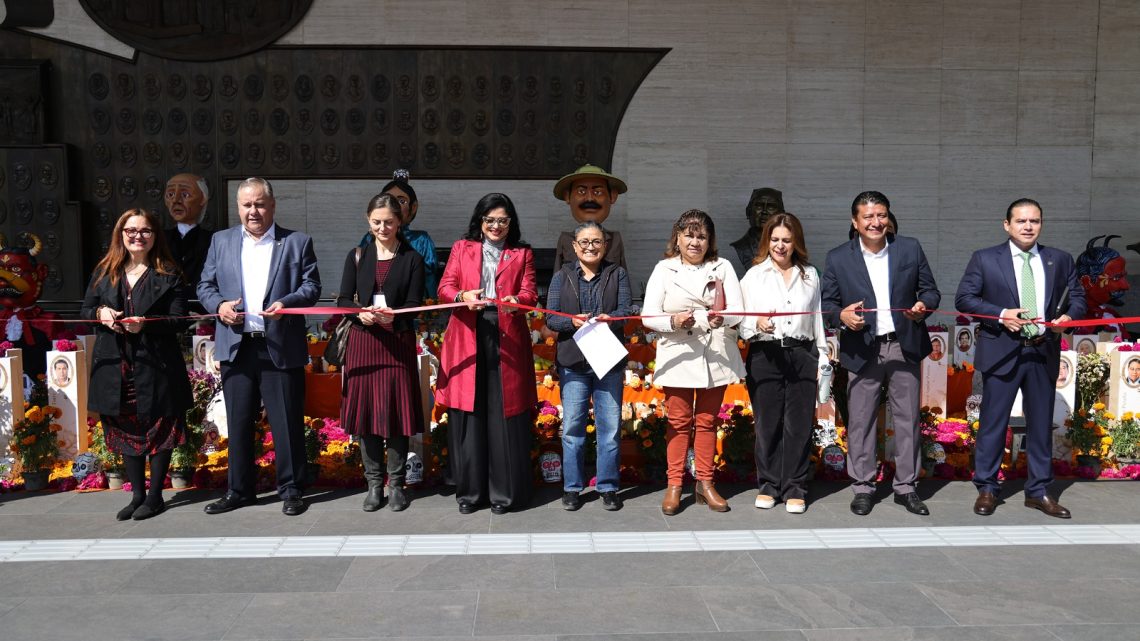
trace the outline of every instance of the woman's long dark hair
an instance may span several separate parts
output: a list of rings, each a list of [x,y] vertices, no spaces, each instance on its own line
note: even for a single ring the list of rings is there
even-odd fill
[[[469,225],[468,231],[463,237],[468,240],[482,242],[483,238],[482,227],[482,218],[495,209],[503,208],[510,220],[506,241],[506,247],[522,247],[529,246],[525,241],[521,240],[521,231],[518,216],[514,205],[510,198],[503,193],[488,193],[476,203]]]
[[[153,242],[147,257],[151,267],[158,273],[166,275],[182,275],[169,250],[160,220],[153,212],[140,208],[133,208],[124,212],[117,221],[112,232],[110,245],[106,254],[97,264],[94,269],[95,281],[107,279],[113,287],[117,287],[130,258],[122,237],[126,222],[133,217],[144,217],[153,233]]]

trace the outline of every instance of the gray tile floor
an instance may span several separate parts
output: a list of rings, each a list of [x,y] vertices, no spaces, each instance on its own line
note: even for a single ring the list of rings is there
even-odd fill
[[[234,547],[256,547],[271,539],[292,557],[0,562],[0,640],[255,639],[264,640],[434,638],[438,639],[734,641],[748,639],[823,641],[856,639],[938,641],[1140,639],[1140,544],[1099,544],[1104,524],[1140,524],[1140,485],[1129,482],[1062,482],[1055,486],[1075,517],[1064,523],[1025,508],[1013,493],[991,518],[975,517],[970,509],[975,492],[969,483],[929,483],[921,488],[933,515],[913,517],[886,497],[867,518],[848,512],[849,491],[839,484],[816,484],[807,514],[754,510],[749,487],[724,487],[733,511],[717,515],[686,501],[683,513],[669,519],[659,513],[660,489],[638,486],[625,490],[627,509],[609,514],[593,499],[577,514],[560,510],[557,488],[542,488],[532,508],[520,513],[458,515],[453,497],[433,492],[419,493],[406,513],[362,513],[359,491],[314,492],[310,510],[300,517],[284,517],[275,498],[266,495],[260,505],[219,516],[205,516],[200,509],[218,493],[168,491],[169,512],[149,521],[117,523],[113,514],[129,499],[125,493],[0,494],[0,548],[30,539],[47,548],[66,546],[68,540],[99,540],[99,551],[151,538],[170,546],[192,547],[200,537],[226,537]],[[761,540],[792,540],[808,532],[834,548],[867,535],[868,527],[878,540],[899,544],[935,532],[993,545],[852,548],[547,554],[540,544],[568,533],[621,549],[631,532],[644,541],[674,541],[694,533],[729,541],[741,531],[762,531]],[[525,538],[532,546],[527,554],[421,554],[405,556],[309,556],[332,541],[383,540],[392,535],[470,535],[458,539],[504,546]],[[976,532],[1001,533],[981,540]]]

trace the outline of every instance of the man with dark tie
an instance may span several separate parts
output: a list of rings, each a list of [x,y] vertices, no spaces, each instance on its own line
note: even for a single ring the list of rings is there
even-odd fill
[[[877,420],[882,388],[886,383],[894,431],[895,469],[893,484],[894,500],[913,514],[929,515],[928,509],[915,491],[920,469],[921,441],[918,430],[920,363],[933,350],[924,318],[940,304],[941,296],[922,248],[916,239],[891,233],[890,202],[881,192],[869,191],[858,194],[851,206],[851,224],[856,233],[851,240],[828,252],[822,282],[822,309],[830,325],[842,327],[839,339],[840,362],[850,375],[848,386],[848,471],[855,494],[849,509],[861,517],[871,511],[877,471]]]
[[[199,222],[207,207],[209,191],[205,179],[194,174],[184,173],[173,176],[167,183],[164,198],[165,205],[171,218],[175,223],[176,227],[166,230],[168,245],[175,260],[181,268],[192,292],[200,279],[202,270],[210,245],[213,231],[202,227]]]
[[[1025,505],[1057,518],[1070,518],[1070,513],[1047,493],[1053,478],[1051,457],[1055,385],[1059,372],[1061,328],[1047,328],[1038,321],[1062,322],[1082,317],[1086,310],[1084,291],[1079,284],[1074,260],[1069,253],[1037,243],[1043,220],[1042,207],[1030,198],[1015,200],[1006,210],[1004,226],[1009,241],[973,253],[954,300],[959,312],[992,316],[1001,320],[980,318],[980,332],[975,345],[975,368],[983,375],[983,384],[980,426],[976,441],[974,483],[979,493],[974,505],[976,515],[991,515],[997,507],[999,491],[998,474],[1004,452],[1009,416],[1018,391],[1022,391],[1026,428],[1026,449],[1028,460],[1028,478],[1025,488]]]
[[[278,489],[284,515],[300,515],[305,509],[300,485],[305,462],[303,415],[305,390],[304,367],[309,359],[304,316],[278,314],[283,308],[312,306],[319,298],[321,287],[312,239],[307,235],[274,224],[275,201],[270,183],[262,178],[249,178],[241,182],[236,195],[240,224],[214,234],[197,292],[207,312],[219,314],[215,342],[216,357],[221,363],[221,376],[229,430],[228,492],[223,498],[204,507],[207,514],[217,514],[255,503],[254,428],[263,400],[273,438]]]

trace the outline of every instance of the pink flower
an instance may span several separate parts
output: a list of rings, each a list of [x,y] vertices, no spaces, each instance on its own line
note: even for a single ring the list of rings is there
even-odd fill
[[[1062,352],[1070,349],[1070,346],[1068,341],[1066,338],[1062,338],[1060,344]]]
[[[69,339],[60,339],[55,342],[55,351],[70,352],[77,351],[78,347],[76,343]]]
[[[9,341],[5,340],[6,341],[0,342],[0,354],[4,353],[9,349],[11,349],[15,346]]]

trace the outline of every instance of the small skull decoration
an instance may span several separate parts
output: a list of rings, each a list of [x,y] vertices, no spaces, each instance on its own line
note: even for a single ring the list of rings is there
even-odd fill
[[[100,465],[98,459],[88,451],[77,456],[73,463],[71,473],[76,480],[81,481],[90,475],[100,471]]]
[[[405,466],[405,483],[409,485],[417,484],[423,482],[424,470],[424,464],[422,459],[414,452],[409,452]]]

